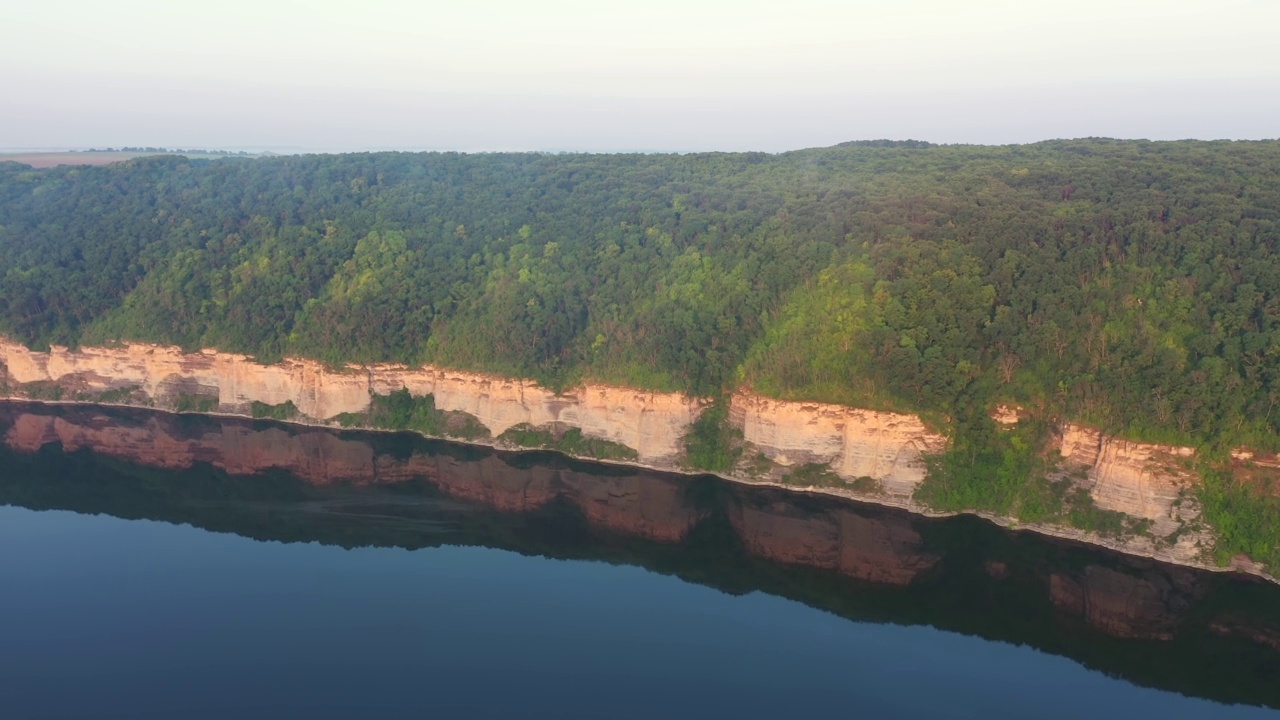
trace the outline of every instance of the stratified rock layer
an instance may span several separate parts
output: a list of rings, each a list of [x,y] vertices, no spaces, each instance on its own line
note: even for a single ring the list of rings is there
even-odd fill
[[[857,409],[831,404],[779,401],[754,395],[738,394],[732,400],[730,419],[743,430],[744,440],[757,448],[773,461],[784,466],[812,463],[828,464],[837,475],[847,479],[870,477],[879,481],[888,494],[908,499],[926,475],[923,459],[926,453],[942,451],[947,438],[928,430],[917,416]]]
[[[1099,431],[1074,425],[1065,425],[1060,452],[1067,470],[1085,471],[1083,483],[1099,508],[1121,512],[1134,518],[1149,520],[1151,533],[1157,537],[1169,537],[1199,516],[1199,509],[1189,491],[1198,479],[1188,466],[1194,452],[1191,448],[1131,442],[1105,436]],[[1185,533],[1180,536],[1173,551],[1189,555],[1196,554],[1196,545],[1206,540],[1200,533]]]
[[[16,343],[0,340],[0,361],[7,366],[12,384],[52,382],[77,393],[97,393],[135,386],[159,407],[172,407],[182,395],[216,396],[219,413],[248,415],[253,402],[277,405],[291,401],[303,416],[319,421],[367,409],[371,394],[385,394],[405,388],[419,396],[433,395],[437,409],[464,412],[473,415],[496,436],[520,422],[536,426],[559,424],[579,428],[587,435],[619,443],[637,451],[641,462],[659,466],[672,466],[681,449],[681,437],[700,410],[700,402],[677,393],[656,393],[602,385],[586,385],[558,394],[530,382],[428,367],[415,369],[386,364],[332,370],[315,361],[291,359],[272,365],[261,365],[242,355],[210,351],[184,353],[178,348],[133,343],[111,348],[83,348],[74,352],[55,346],[50,353],[33,352]]]
[[[683,437],[706,403],[678,393],[659,393],[590,383],[558,393],[528,381],[431,367],[415,368],[384,364],[335,369],[311,360],[289,359],[267,366],[242,355],[212,351],[186,353],[179,348],[137,343],[36,352],[0,338],[0,385],[10,397],[50,397],[51,385],[67,399],[93,400],[106,392],[133,389],[122,402],[171,409],[192,395],[215,402],[218,413],[249,415],[255,402],[271,405],[293,402],[304,421],[325,424],[340,414],[366,411],[372,396],[405,389],[418,396],[432,395],[437,409],[470,413],[495,437],[515,425],[580,429],[585,436],[607,440],[636,450],[638,463],[656,469],[681,469]],[[925,457],[944,450],[947,438],[928,429],[918,417],[821,403],[781,401],[741,392],[731,399],[729,421],[740,429],[753,457],[761,454],[773,464],[767,479],[786,482],[791,468],[812,464],[826,467],[846,484],[828,482],[820,489],[926,512],[912,497],[926,474]],[[1120,441],[1083,427],[1067,425],[1062,430],[1063,469],[1084,486],[1099,507],[1150,521],[1150,534],[1114,542],[1065,527],[1045,526],[1037,529],[1177,562],[1200,564],[1211,537],[1206,529],[1195,530],[1200,511],[1189,490],[1197,480],[1188,467],[1191,449]],[[278,451],[292,439],[240,449],[247,459]],[[890,555],[911,542],[891,534],[876,542]],[[157,462],[185,456],[180,448],[156,447]],[[839,532],[879,537],[877,528],[841,526]],[[368,465],[374,459],[351,457],[352,467]],[[751,536],[747,513],[739,518],[745,536]],[[1014,422],[1014,414],[1004,407],[1001,422]],[[858,562],[848,558],[831,560],[838,566]],[[912,573],[905,568],[893,572],[903,578]],[[875,483],[854,483],[866,477]]]
[[[0,340],[0,356],[12,384],[54,383],[71,393],[91,395],[134,387],[156,407],[173,408],[182,396],[216,397],[219,413],[249,415],[254,401],[274,406],[291,401],[305,418],[320,423],[344,413],[358,413],[368,408],[371,394],[386,394],[405,389],[418,396],[433,395],[437,409],[470,413],[496,437],[514,425],[577,427],[586,435],[622,444],[636,451],[639,463],[658,468],[678,469],[683,436],[702,409],[702,401],[675,393],[659,393],[591,383],[557,393],[529,381],[429,367],[417,368],[383,364],[333,369],[311,360],[289,359],[274,365],[262,365],[245,356],[214,351],[185,353],[178,348],[135,343],[73,351],[56,346],[49,353],[33,352],[17,343]],[[731,421],[742,427],[745,439],[778,464],[822,463],[846,480],[871,477],[890,495],[905,503],[925,476],[923,453],[941,450],[946,438],[927,430],[916,416],[862,410],[827,404],[782,402],[740,393],[732,399]]]

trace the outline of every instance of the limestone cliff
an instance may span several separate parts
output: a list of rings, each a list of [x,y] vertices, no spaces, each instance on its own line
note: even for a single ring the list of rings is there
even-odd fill
[[[1107,436],[1096,430],[1068,424],[1063,429],[1060,450],[1064,468],[1080,477],[1078,483],[1086,489],[1099,508],[1121,512],[1133,518],[1150,521],[1150,536],[1167,543],[1152,543],[1152,554],[1162,558],[1183,561],[1194,561],[1211,541],[1205,529],[1187,531],[1196,526],[1201,512],[1192,492],[1197,479],[1190,466],[1195,451],[1191,448],[1125,441]]]
[[[291,401],[307,421],[323,423],[340,414],[361,412],[369,406],[371,394],[386,394],[406,388],[416,396],[433,395],[437,409],[470,413],[496,437],[515,425],[576,427],[587,436],[612,441],[635,450],[641,465],[678,470],[683,437],[704,403],[678,393],[660,393],[589,383],[558,394],[529,381],[429,367],[415,368],[383,364],[333,369],[311,360],[288,359],[275,365],[262,365],[242,355],[212,351],[185,353],[178,348],[134,343],[72,351],[57,346],[46,354],[0,339],[0,361],[8,368],[13,396],[30,396],[21,388],[42,384],[55,384],[67,397],[90,400],[109,392],[135,388],[142,405],[173,409],[182,396],[208,397],[220,414],[248,415],[253,402],[276,405]],[[782,402],[744,394],[733,397],[731,419],[742,428],[745,440],[782,467],[805,463],[827,464],[842,479],[872,478],[904,504],[924,477],[923,454],[943,449],[945,437],[928,431],[915,416],[861,410],[826,404]]]
[[[1073,425],[1064,427],[1061,453],[1068,465],[1086,469],[1089,492],[1099,507],[1122,512],[1133,517],[1151,520],[1155,534],[1164,535],[1175,530],[1180,523],[1175,507],[1179,499],[1194,483],[1194,475],[1187,465],[1194,452],[1191,448],[1131,442],[1105,436],[1098,431]]]
[[[291,401],[307,423],[330,424],[335,416],[367,410],[372,395],[407,389],[416,396],[432,395],[437,409],[473,415],[495,438],[512,426],[579,428],[585,436],[611,441],[635,450],[637,464],[658,469],[681,470],[682,438],[705,404],[697,398],[589,383],[557,393],[529,381],[431,367],[415,368],[385,364],[331,368],[310,360],[290,359],[269,366],[242,355],[212,351],[186,353],[178,348],[135,343],[75,350],[57,347],[44,354],[0,338],[0,388],[10,396],[111,402],[172,409],[184,398],[205,398],[209,408],[223,414],[248,415],[254,402],[276,405]],[[928,429],[918,417],[811,402],[788,402],[740,392],[731,399],[729,419],[740,430],[753,458],[763,456],[771,468],[767,473],[738,472],[745,481],[780,482],[793,467],[817,466],[833,480],[820,490],[928,512],[912,498],[925,476],[925,456],[944,450],[947,438]],[[1202,551],[1210,540],[1206,529],[1196,529],[1199,510],[1188,490],[1197,479],[1188,468],[1190,449],[1125,442],[1071,424],[1061,429],[1062,473],[1086,489],[1098,507],[1150,521],[1150,536],[1111,541],[1067,528],[1037,525],[1034,529],[1176,562],[1202,564]],[[345,449],[314,448],[326,473],[367,468],[374,458],[354,455],[337,463]],[[298,440],[256,437],[237,451],[250,465]],[[156,463],[182,462],[194,452],[156,438]],[[891,556],[911,541],[892,533],[872,543]],[[862,525],[837,531],[880,537],[879,529]],[[1002,422],[1016,421],[1017,409],[999,408],[997,414]],[[738,517],[745,538],[752,536],[749,512]],[[904,566],[890,574],[908,578],[912,571]],[[482,482],[472,489],[458,488],[459,495],[481,491]],[[235,463],[236,453],[225,453],[222,462]],[[75,447],[75,436],[61,437],[63,442]]]
[[[908,499],[925,476],[924,454],[944,450],[946,438],[928,430],[917,416],[866,410],[822,403],[781,401],[740,393],[732,399],[730,421],[742,429],[744,440],[774,462],[784,466],[809,463],[827,464],[839,476],[846,479],[869,477],[879,481],[887,494]]]
[[[215,398],[218,413],[248,415],[253,402],[276,405],[291,401],[308,420],[325,421],[343,413],[358,413],[369,407],[370,395],[407,389],[415,395],[433,395],[437,409],[473,414],[495,436],[520,423],[538,426],[557,424],[580,428],[584,434],[624,445],[636,451],[641,463],[671,467],[680,451],[680,439],[701,408],[698,401],[679,394],[650,392],[600,385],[586,385],[558,394],[530,382],[428,367],[419,369],[385,365],[331,369],[315,361],[291,359],[272,365],[262,365],[245,356],[212,351],[185,354],[178,348],[133,343],[110,348],[83,348],[74,352],[56,346],[48,353],[34,352],[16,343],[0,340],[0,361],[8,367],[11,384],[53,383],[68,392],[92,399],[95,394],[135,387],[154,406],[171,409],[182,395]]]

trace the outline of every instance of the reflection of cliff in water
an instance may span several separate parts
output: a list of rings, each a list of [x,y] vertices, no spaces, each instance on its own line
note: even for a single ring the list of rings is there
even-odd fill
[[[1280,705],[1280,587],[1249,579],[1170,566],[1026,534],[1009,533],[971,517],[936,520],[829,497],[571,461],[549,454],[505,454],[402,435],[364,434],[118,409],[0,404],[0,503],[181,522],[258,539],[417,548],[448,544],[473,544],[566,558],[591,558],[635,564],[734,592],[762,591],[794,599],[857,620],[919,624],[1031,645],[1137,682],[1221,700]]]

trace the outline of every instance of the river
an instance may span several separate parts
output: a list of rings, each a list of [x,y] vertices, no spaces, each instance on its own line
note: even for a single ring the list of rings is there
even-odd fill
[[[830,497],[574,461],[546,453],[504,453],[396,434],[360,433],[124,409],[1,403],[0,456],[0,699],[7,717],[404,717],[805,717],[1274,717],[1280,697],[1280,587],[1250,577],[1202,572],[997,527],[974,517],[934,519]]]

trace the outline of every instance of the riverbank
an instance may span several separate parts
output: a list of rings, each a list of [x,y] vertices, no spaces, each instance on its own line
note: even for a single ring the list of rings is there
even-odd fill
[[[1045,524],[1029,524],[990,513],[978,511],[939,511],[909,500],[836,488],[806,487],[777,481],[634,462],[575,456],[552,449],[522,447],[508,443],[489,440],[462,441],[452,437],[434,436],[410,430],[398,430],[374,427],[345,427],[335,423],[301,419],[283,420],[256,418],[242,414],[213,412],[194,413],[123,403],[92,403],[77,401],[34,400],[16,397],[7,397],[0,400],[7,404],[30,404],[56,406],[117,408],[158,413],[171,416],[192,415],[203,417],[267,422],[280,425],[340,432],[368,432],[384,434],[408,434],[461,446],[481,447],[507,454],[551,452],[576,461],[690,477],[710,476],[743,486],[768,487],[794,493],[838,498],[868,505],[897,509],[923,517],[940,519],[967,515],[977,517],[1009,531],[1032,533],[1168,564],[1220,573],[1244,573],[1278,584],[1280,580],[1266,573],[1255,563],[1239,562],[1225,567],[1207,562],[1143,548],[1130,541],[1108,537],[1074,528]]]
[[[263,409],[287,408],[276,421],[338,430],[415,431],[427,437],[514,452],[554,448],[526,447],[510,440],[519,437],[559,437],[567,428],[618,449],[619,458],[563,454],[583,460],[688,475],[712,474],[732,482],[829,495],[934,517],[973,514],[1005,527],[1091,544],[1123,553],[1206,570],[1247,572],[1275,581],[1259,564],[1239,558],[1226,568],[1211,561],[1213,537],[1191,495],[1197,479],[1187,468],[1191,449],[1128,442],[1072,425],[1062,427],[1057,439],[1064,479],[1085,493],[1101,510],[1122,513],[1145,531],[1111,536],[1054,524],[1023,524],[1012,518],[981,512],[939,512],[913,499],[926,476],[925,458],[946,448],[947,438],[931,430],[916,416],[809,402],[790,402],[741,393],[730,397],[727,420],[742,437],[744,459],[728,471],[710,473],[685,467],[683,438],[708,404],[704,399],[590,383],[557,393],[527,381],[439,368],[375,365],[334,369],[310,360],[292,359],[266,366],[244,356],[209,350],[187,353],[178,348],[137,343],[72,351],[56,347],[44,354],[0,338],[0,395],[9,400],[130,407],[162,411],[194,411],[212,416],[260,419]],[[399,393],[432,421],[414,427],[388,427],[369,422],[374,401]],[[465,437],[451,430],[465,425]]]

